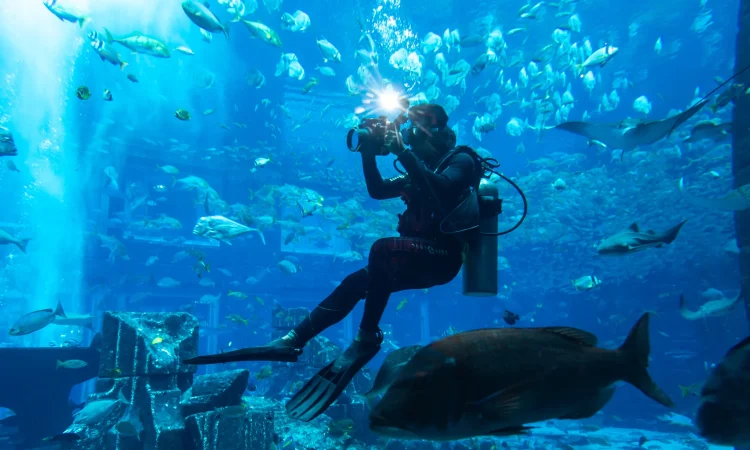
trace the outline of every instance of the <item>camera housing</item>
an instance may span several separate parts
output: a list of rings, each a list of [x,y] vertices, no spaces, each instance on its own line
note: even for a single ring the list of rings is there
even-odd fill
[[[381,156],[389,154],[389,150],[385,146],[385,135],[389,128],[395,128],[396,124],[388,120],[387,116],[380,116],[376,118],[363,118],[357,127],[350,130],[347,135],[347,146],[350,151],[355,152],[359,152],[364,143],[372,144],[377,149],[376,154]]]

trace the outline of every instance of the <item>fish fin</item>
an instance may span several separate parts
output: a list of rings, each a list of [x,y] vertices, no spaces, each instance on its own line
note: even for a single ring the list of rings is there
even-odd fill
[[[124,69],[128,64],[127,62],[121,62],[120,65],[120,70],[123,71]]]
[[[649,314],[645,312],[631,330],[628,336],[622,346],[616,350],[626,362],[623,367],[629,369],[630,373],[624,374],[623,379],[641,391],[646,395],[661,404],[667,407],[673,407],[674,403],[667,395],[652,379],[647,371],[649,360],[650,349],[649,328]]]
[[[19,249],[24,253],[26,253],[26,248],[31,239],[32,238],[22,238],[24,239],[17,240],[16,244]]]
[[[743,340],[734,346],[728,351],[726,356],[725,357],[742,350],[746,347],[750,346],[750,337],[748,337]]]
[[[67,317],[65,314],[61,304],[59,300],[53,313],[55,316],[59,316],[64,318],[68,318]]]
[[[124,403],[125,404],[130,405],[130,403],[124,395],[122,391],[123,391],[122,387],[118,392],[118,402]]]
[[[225,37],[228,41],[230,39],[229,36],[229,29],[228,25],[222,25],[222,30]]]
[[[56,369],[58,369],[62,366],[63,366],[62,360],[61,362],[58,358],[58,360],[56,360]]]
[[[690,320],[695,320],[699,318],[696,313],[687,309],[684,295],[681,291],[679,302],[679,312],[685,319]]]
[[[104,37],[107,42],[110,43],[114,40],[113,36],[107,28],[103,27]]]
[[[530,427],[521,426],[517,427],[513,427],[503,428],[486,434],[490,436],[500,437],[517,435],[522,434],[528,434],[530,430],[534,429],[536,427]]]
[[[260,230],[255,230],[259,235],[264,246],[266,245],[266,243],[264,235],[262,231]]]
[[[649,234],[653,235],[657,233],[652,229],[648,230],[647,229],[646,233]]]
[[[690,395],[691,388],[680,385],[678,385],[678,386],[681,391],[682,398],[684,398]]]
[[[686,222],[686,220],[684,220],[664,233],[664,238],[663,242],[667,244],[671,244],[677,237],[682,227]]]
[[[91,20],[91,18],[87,17],[81,17],[83,18],[79,18],[78,21],[79,28],[84,28]]]
[[[569,327],[542,327],[541,330],[557,334],[581,344],[592,347],[596,345],[599,339],[593,334],[580,329]]]
[[[637,223],[638,222],[633,222],[627,229],[635,232],[639,232],[639,227]]]
[[[599,391],[598,395],[586,399],[576,405],[576,410],[566,415],[560,417],[560,419],[582,419],[591,417],[603,408],[611,399],[616,389],[613,385],[610,387],[606,388]]]

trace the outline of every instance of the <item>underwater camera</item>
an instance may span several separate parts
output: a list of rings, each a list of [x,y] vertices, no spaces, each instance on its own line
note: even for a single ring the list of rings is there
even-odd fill
[[[391,129],[398,132],[401,126],[409,120],[407,114],[401,113],[394,121],[390,122],[387,116],[380,116],[376,118],[363,118],[357,127],[349,130],[346,139],[348,149],[353,152],[359,152],[362,144],[366,142],[372,143],[374,147],[378,149],[376,154],[382,156],[389,154],[389,149],[385,147],[385,137],[388,130]],[[410,104],[407,98],[397,97],[389,103],[394,103],[395,107],[392,106],[386,109],[396,109],[404,112],[409,108]]]
[[[382,155],[386,155],[390,152],[385,146],[385,136],[389,127],[396,129],[397,127],[395,123],[389,121],[386,116],[381,116],[377,118],[364,118],[357,127],[349,130],[346,139],[347,146],[350,151],[355,152],[360,151],[361,145],[366,142],[372,143],[374,147],[378,149],[377,154]]]

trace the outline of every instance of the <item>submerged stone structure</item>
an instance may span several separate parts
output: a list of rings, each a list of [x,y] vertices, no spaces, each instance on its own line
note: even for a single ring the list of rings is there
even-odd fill
[[[183,365],[182,361],[198,354],[198,320],[188,313],[143,313],[107,312],[103,321],[101,359],[96,389],[83,409],[106,405],[107,412],[90,424],[74,423],[59,438],[63,450],[168,450],[177,449],[200,450],[218,449],[227,450],[266,449],[273,443],[274,414],[271,409],[248,409],[242,405],[242,396],[249,378],[248,370],[228,371],[194,377],[197,366]],[[98,400],[111,400],[116,402],[101,402],[91,405]]]

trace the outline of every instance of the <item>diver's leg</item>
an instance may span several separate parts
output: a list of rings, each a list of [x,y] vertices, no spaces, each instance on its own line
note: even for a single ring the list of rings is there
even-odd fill
[[[301,348],[310,340],[329,327],[344,319],[353,309],[359,301],[365,298],[365,290],[367,286],[368,272],[366,267],[347,276],[334,291],[309,313],[307,317],[284,337],[272,343]]]
[[[448,283],[458,274],[462,261],[460,245],[441,244],[430,240],[402,237],[380,239],[375,242],[370,250],[368,266],[369,274],[364,312],[360,329],[370,333],[379,332],[379,324],[391,293],[412,289],[423,289]]]
[[[367,275],[365,310],[359,332],[354,341],[337,359],[319,371],[286,405],[287,413],[294,419],[309,421],[321,414],[338,398],[355,375],[378,353],[383,337],[378,325],[391,293],[405,289],[424,288],[446,283],[455,277],[461,265],[461,257],[460,248],[455,250],[442,247],[433,242],[406,238],[387,238],[376,241],[370,251]]]
[[[265,346],[245,348],[213,355],[206,355],[184,360],[185,364],[213,364],[240,361],[273,361],[296,362],[306,343],[322,331],[341,320],[349,314],[359,300],[364,298],[367,285],[368,273],[366,268],[353,273],[346,277],[338,287],[325,299],[293,330],[281,338],[273,340]]]

